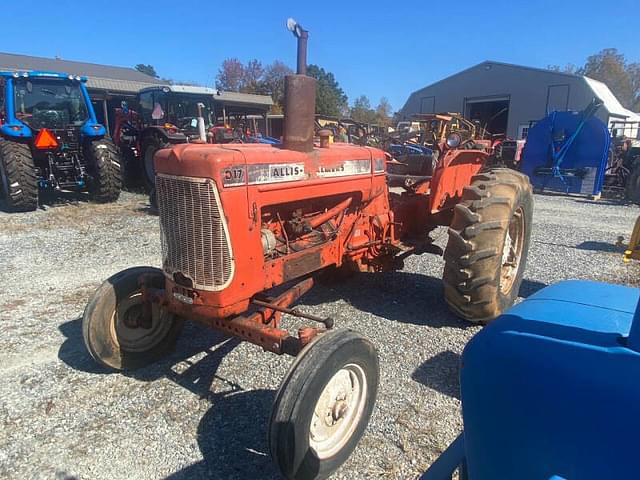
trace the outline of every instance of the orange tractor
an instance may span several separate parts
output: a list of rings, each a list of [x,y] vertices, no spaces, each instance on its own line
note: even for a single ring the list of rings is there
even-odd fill
[[[380,375],[375,345],[355,331],[336,329],[332,318],[318,318],[291,305],[312,287],[316,274],[335,272],[382,272],[401,268],[405,256],[433,252],[445,255],[444,290],[446,300],[456,314],[475,322],[488,322],[513,303],[520,286],[527,256],[532,220],[532,193],[527,177],[507,169],[491,169],[486,162],[488,155],[454,133],[437,144],[440,154],[433,174],[393,193],[387,185],[385,152],[374,148],[329,142],[329,132],[321,131],[314,140],[315,80],[305,75],[307,32],[293,21],[287,22],[298,39],[298,72],[286,78],[285,126],[282,146],[259,144],[181,144],[155,154],[156,184],[162,248],[162,268],[135,267],[117,273],[100,286],[86,307],[83,322],[84,339],[90,353],[99,363],[116,370],[128,370],[149,364],[172,349],[184,320],[192,320],[262,347],[266,351],[296,357],[275,398],[269,429],[270,452],[284,477],[293,479],[326,478],[346,460],[363,434],[374,406]],[[445,252],[432,243],[429,233],[440,225],[449,226],[449,240]],[[292,333],[283,326],[283,314],[307,320],[309,324]]]

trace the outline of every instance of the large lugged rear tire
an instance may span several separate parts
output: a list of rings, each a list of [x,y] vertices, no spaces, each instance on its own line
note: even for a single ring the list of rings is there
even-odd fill
[[[640,204],[640,162],[635,162],[635,163],[627,179],[625,187],[625,195],[626,199],[636,204]]]
[[[0,192],[8,210],[14,212],[36,211],[38,204],[38,189],[35,164],[30,149],[28,145],[10,141],[0,141]]]
[[[527,176],[513,170],[502,168],[496,168],[474,176],[471,185],[464,189],[462,201],[455,207],[453,219],[449,231],[449,238],[445,253],[445,266],[443,278],[446,302],[457,315],[474,322],[485,323],[495,318],[512,305],[516,298],[523,278],[530,241],[533,209],[532,189]]]
[[[115,202],[119,197],[122,186],[121,161],[120,156],[116,147],[111,140],[104,139],[91,141],[86,145],[84,155],[91,178],[88,187],[91,200],[100,203]]]

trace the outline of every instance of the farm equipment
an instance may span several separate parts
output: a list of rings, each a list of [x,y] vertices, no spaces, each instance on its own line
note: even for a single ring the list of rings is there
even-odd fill
[[[100,363],[117,371],[139,367],[156,360],[173,346],[184,318],[193,320],[276,353],[296,357],[276,397],[271,418],[269,443],[272,457],[286,478],[325,478],[348,458],[365,430],[375,402],[379,375],[376,348],[358,332],[335,329],[334,319],[311,315],[291,305],[313,286],[316,273],[329,278],[334,274],[399,270],[410,254],[443,253],[428,234],[439,225],[450,226],[444,274],[444,298],[459,316],[477,322],[488,322],[513,303],[523,278],[532,224],[532,191],[525,176],[515,171],[486,168],[487,152],[473,148],[457,131],[436,145],[441,160],[430,178],[426,176],[400,192],[391,193],[386,181],[385,152],[374,148],[329,141],[329,131],[321,130],[318,144],[314,144],[315,79],[305,75],[307,32],[291,20],[287,24],[299,40],[297,74],[285,78],[285,127],[282,146],[263,144],[182,144],[155,154],[156,186],[161,230],[162,268],[138,267],[119,272],[103,283],[88,303],[83,320],[84,340],[91,355]],[[283,327],[283,314],[310,322],[293,333]]]
[[[631,123],[637,132],[638,126],[637,122],[613,122],[611,130],[611,136],[612,140],[610,145],[607,170],[605,180],[605,189],[614,189],[620,191],[629,200],[636,204],[640,204],[640,140],[634,138],[630,138],[617,132],[625,132],[625,125]]]
[[[474,337],[467,345],[462,355],[460,380],[464,431],[431,466],[420,480],[450,480],[457,468],[460,480],[517,479],[521,480],[566,479],[594,480],[637,477],[637,433],[640,428],[640,416],[636,415],[640,401],[640,388],[635,380],[640,374],[640,309],[638,288],[585,281],[565,281],[541,290],[508,311]]]
[[[611,139],[607,126],[594,115],[603,103],[600,99],[595,98],[582,112],[552,112],[529,129],[526,144],[523,152],[522,171],[529,176],[535,188],[540,191],[548,190],[566,193],[576,193],[599,198],[605,185],[606,178],[619,175],[608,168],[609,150]],[[625,175],[617,181],[627,181]]]
[[[85,84],[87,78],[61,73],[37,72],[0,72],[0,194],[8,209],[15,212],[36,210],[38,203],[39,191],[74,190],[88,190],[91,199],[98,202],[111,202],[118,198],[121,186],[121,178],[119,154],[111,141],[105,138],[106,132],[104,126],[98,124]]]
[[[630,237],[629,242],[625,247],[623,258],[624,263],[628,263],[632,260],[640,260],[640,215],[636,220]],[[619,243],[623,245],[623,237],[619,237]]]
[[[126,104],[116,111],[114,134],[114,140],[125,156],[125,164],[130,173],[128,177],[137,177],[136,173],[140,172],[147,188],[151,190],[155,184],[154,155],[159,149],[178,144],[195,142],[226,143],[234,141],[233,129],[215,125],[214,97],[219,92],[213,88],[181,85],[168,85],[143,88],[138,95],[139,112],[132,110]]]
[[[484,139],[488,134],[476,124],[465,119],[462,115],[455,113],[440,113],[438,114],[416,114],[411,117],[420,128],[406,129],[392,133],[383,142],[385,150],[394,157],[395,161],[388,165],[388,177],[390,186],[403,186],[410,187],[425,178],[431,178],[438,165],[441,153],[450,148],[447,144],[450,138],[457,142],[456,149],[483,150],[488,156],[485,162],[485,166],[502,166],[502,148],[495,148],[499,143],[492,139]],[[496,155],[496,150],[500,152],[499,159]]]

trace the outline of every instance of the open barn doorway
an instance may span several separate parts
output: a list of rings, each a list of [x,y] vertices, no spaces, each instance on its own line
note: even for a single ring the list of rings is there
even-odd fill
[[[492,134],[506,134],[508,125],[509,105],[509,98],[487,98],[479,99],[466,99],[465,104],[465,117],[472,121],[478,121],[483,128],[488,132]]]

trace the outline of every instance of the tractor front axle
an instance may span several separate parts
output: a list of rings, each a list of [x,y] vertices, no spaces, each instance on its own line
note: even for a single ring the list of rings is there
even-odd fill
[[[142,318],[139,325],[146,325],[145,319],[151,317],[152,311],[152,304],[157,304],[179,317],[196,321],[209,327],[239,338],[245,341],[261,346],[264,350],[279,354],[286,354],[295,356],[319,333],[333,327],[333,319],[329,318],[324,319],[289,308],[294,303],[303,295],[311,289],[314,283],[312,277],[302,280],[275,297],[268,297],[262,296],[258,299],[254,299],[250,302],[258,308],[240,315],[227,318],[220,318],[194,314],[189,305],[181,301],[176,301],[166,289],[153,288],[149,283],[148,279],[143,275],[139,279],[143,297]],[[306,326],[299,329],[298,336],[293,336],[286,330],[279,327],[282,313],[307,319],[324,324],[325,328],[318,328]]]

